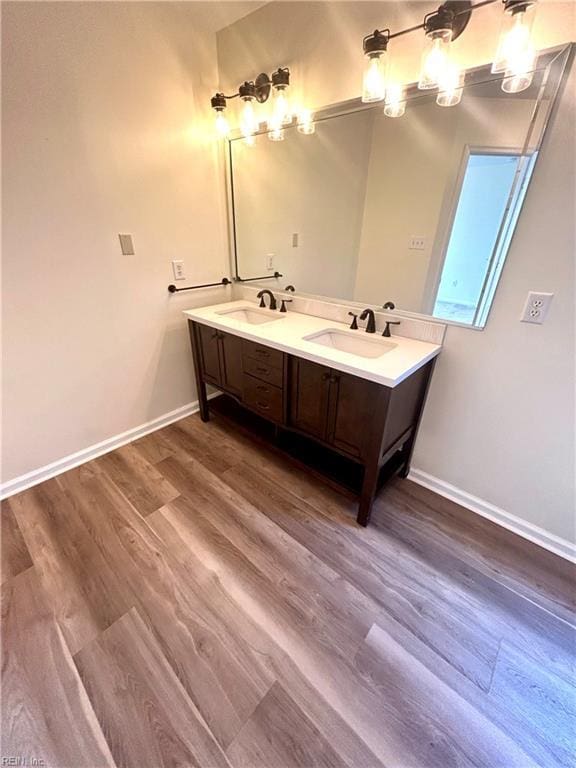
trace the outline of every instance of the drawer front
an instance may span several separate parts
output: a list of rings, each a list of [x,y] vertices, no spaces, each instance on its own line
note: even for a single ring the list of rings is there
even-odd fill
[[[283,422],[283,390],[245,374],[243,378],[243,402],[266,418],[278,422]]]
[[[282,368],[284,354],[280,351],[243,339],[242,342],[242,352],[244,357],[247,357],[264,362],[271,367]]]
[[[278,387],[282,387],[283,383],[283,372],[282,368],[274,367],[269,363],[250,357],[243,357],[243,367],[244,373],[257,378]]]

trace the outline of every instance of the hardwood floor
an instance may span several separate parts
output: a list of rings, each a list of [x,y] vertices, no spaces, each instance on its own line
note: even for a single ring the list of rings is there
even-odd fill
[[[356,525],[354,500],[219,415],[206,425],[195,415],[7,500],[2,504],[2,758],[20,758],[19,766],[41,760],[46,768],[197,766],[201,768],[408,768],[572,766],[576,758],[575,569],[570,564],[408,481],[396,480],[377,499],[371,528]]]

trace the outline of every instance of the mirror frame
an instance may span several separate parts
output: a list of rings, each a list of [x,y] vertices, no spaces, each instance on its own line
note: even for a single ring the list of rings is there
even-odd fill
[[[544,97],[548,96],[550,106],[543,122],[537,149],[541,148],[549,127],[551,116],[557,106],[557,99],[563,85],[576,48],[576,43],[567,43],[538,51],[538,62],[533,72],[545,72],[524,141],[523,152],[529,146],[537,121]],[[274,275],[244,278],[239,275],[238,262],[238,250],[234,196],[234,177],[232,151],[233,142],[243,139],[240,129],[235,129],[226,141],[226,181],[230,267],[234,284],[255,283],[255,287],[272,287],[277,285]],[[359,97],[329,105],[314,111],[314,123],[352,113],[378,108],[380,104],[363,103]],[[494,294],[483,325],[473,325],[398,308],[394,308],[394,315],[446,325],[451,325],[476,331],[483,331],[487,325],[500,280],[506,264],[505,259],[494,289]],[[381,312],[383,306],[363,303],[357,301],[296,290],[295,297],[345,306],[355,310],[368,307]],[[491,74],[490,64],[486,64],[466,70],[465,90],[471,86],[502,80],[504,76]],[[418,89],[415,81],[405,86],[406,102],[429,96],[429,92]],[[256,135],[269,133],[265,124],[256,131]],[[551,74],[556,76],[550,84]],[[294,123],[286,129],[296,127]]]

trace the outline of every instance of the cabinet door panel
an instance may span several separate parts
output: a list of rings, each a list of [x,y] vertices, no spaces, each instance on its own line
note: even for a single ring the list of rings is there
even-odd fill
[[[241,396],[242,390],[243,367],[242,366],[242,341],[239,337],[226,333],[220,333],[221,347],[221,384],[222,388],[238,396]]]
[[[364,448],[371,434],[374,413],[379,389],[379,385],[351,375],[332,371],[330,391],[330,399],[328,411],[327,440],[340,450],[344,451],[355,457],[364,457],[365,452]]]
[[[327,396],[330,371],[327,367],[301,359],[291,357],[290,390],[290,421],[291,425],[313,436],[324,439],[326,435],[326,424],[328,400]]]
[[[221,381],[219,347],[218,332],[213,328],[199,324],[197,325],[203,373],[204,379],[220,387]]]

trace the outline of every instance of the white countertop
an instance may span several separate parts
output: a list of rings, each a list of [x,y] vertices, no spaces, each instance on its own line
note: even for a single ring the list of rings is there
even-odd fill
[[[187,318],[252,341],[261,343],[284,352],[387,386],[394,387],[441,352],[440,345],[395,335],[386,340],[395,344],[395,348],[378,358],[366,358],[330,347],[323,346],[302,338],[324,330],[335,329],[355,335],[365,333],[364,329],[350,330],[348,325],[319,317],[289,311],[281,314],[277,311],[267,310],[272,315],[282,317],[277,321],[254,325],[217,313],[228,309],[257,308],[257,304],[241,300],[183,311]]]

